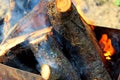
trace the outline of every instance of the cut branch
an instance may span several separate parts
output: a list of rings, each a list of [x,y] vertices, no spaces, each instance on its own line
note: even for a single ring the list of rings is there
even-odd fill
[[[52,27],[49,27],[47,28],[33,32],[32,33],[21,36],[16,37],[11,39],[6,40],[5,42],[0,45],[0,56],[6,55],[4,54],[6,53],[13,47],[14,47],[19,44],[25,41],[25,40],[29,40],[33,39],[35,40],[30,41],[31,44],[34,44],[43,40],[46,40],[46,36],[40,37],[43,33],[45,35],[47,33],[51,32]],[[38,36],[39,38],[37,38]],[[37,39],[35,39],[36,37]]]
[[[58,10],[56,8],[57,5],[54,4],[54,2],[51,2],[49,6],[48,5],[49,11],[48,11],[52,25],[57,32],[62,36],[61,41],[63,51],[65,55],[69,60],[79,76],[83,80],[111,80],[111,78],[108,73],[103,64],[100,58],[102,54],[101,52],[102,52],[98,45],[92,30],[91,30],[89,25],[86,26],[82,21],[81,22],[80,16],[77,11],[74,5],[73,4],[71,10],[64,13],[58,12]],[[100,57],[99,55],[100,53]]]
[[[69,10],[71,7],[71,0],[56,0],[56,2],[57,10],[61,12],[65,12]]]
[[[40,42],[38,41],[43,39],[39,38],[39,36],[42,36],[40,35],[45,34],[51,31],[52,27],[47,27],[49,28],[41,29],[42,28],[40,27],[44,24],[43,23],[45,24],[47,22],[39,23],[41,22],[40,21],[44,20],[45,22],[46,17],[45,19],[46,16],[42,15],[43,14],[46,12],[46,6],[45,8],[46,2],[42,1],[34,8],[34,9],[25,16],[12,27],[12,29],[10,29],[4,37],[4,38],[0,45],[0,56],[4,55],[7,51],[18,44],[22,43],[20,42],[25,42],[23,41],[30,39],[28,40],[33,41],[30,43],[35,43]],[[29,34],[24,35],[22,36],[18,36],[20,31],[25,29],[26,28],[28,27],[31,28],[36,27],[41,30],[36,31]],[[15,37],[16,38],[8,39],[11,37]],[[38,16],[41,16],[45,18],[41,18]],[[36,41],[34,40],[32,39],[36,39]],[[32,26],[32,27],[29,26],[33,25]],[[35,24],[36,23],[38,24]],[[17,36],[19,37],[16,37]]]

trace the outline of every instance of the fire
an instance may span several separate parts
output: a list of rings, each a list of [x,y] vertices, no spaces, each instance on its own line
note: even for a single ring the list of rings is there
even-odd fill
[[[99,42],[99,44],[104,53],[104,57],[105,56],[107,60],[111,60],[111,56],[113,55],[115,51],[112,45],[111,39],[108,38],[107,34],[103,34]]]
[[[63,12],[65,12],[69,10],[71,6],[71,0],[56,0],[56,6],[58,10],[58,11]]]
[[[79,14],[83,19],[84,21],[85,19],[85,22],[91,26],[92,30],[94,30],[95,26],[93,26],[94,22],[88,19],[85,15],[81,8],[81,0],[56,0],[57,9],[61,12],[66,12],[71,6],[71,1],[73,3],[77,10],[77,11]],[[104,57],[105,56],[107,60],[111,60],[111,56],[113,55],[115,51],[112,45],[111,39],[108,38],[107,34],[103,34],[102,37],[99,42],[100,46],[102,49],[104,53]],[[93,25],[90,25],[91,24]]]

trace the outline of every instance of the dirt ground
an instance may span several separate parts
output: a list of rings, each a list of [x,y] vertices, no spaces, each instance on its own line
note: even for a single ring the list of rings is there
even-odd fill
[[[87,18],[87,19],[91,21],[91,24],[98,26],[105,27],[113,28],[118,29],[120,29],[120,6],[118,6],[115,4],[115,0],[81,0],[81,6],[80,4],[82,12],[84,13]]]

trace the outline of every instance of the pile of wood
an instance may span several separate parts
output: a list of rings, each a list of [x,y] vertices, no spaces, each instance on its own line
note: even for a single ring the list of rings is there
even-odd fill
[[[2,43],[1,41],[0,48],[0,55],[3,56],[3,55],[11,53],[13,47],[23,42],[28,41],[27,46],[29,46],[33,53],[35,58],[38,63],[36,66],[36,68],[40,73],[44,79],[57,80],[57,79],[64,80],[111,80],[110,76],[105,68],[107,65],[106,60],[105,60],[101,50],[98,45],[96,38],[89,25],[86,24],[80,17],[74,5],[71,3],[68,11],[59,11],[56,6],[56,1],[54,0],[40,0],[40,1],[30,12],[30,9],[27,13],[24,8],[25,8],[25,6],[21,6],[17,4],[18,3],[13,1],[15,0],[10,0],[14,2],[10,3],[12,4],[10,12],[6,13],[6,16],[4,17],[3,36]],[[19,13],[17,14],[22,14],[21,18],[20,18],[16,20],[15,15],[12,15],[16,9],[14,8],[19,7],[23,9],[23,13]],[[27,1],[33,1],[31,0],[24,0]],[[24,11],[26,14],[23,15]],[[18,50],[17,54],[20,51]]]

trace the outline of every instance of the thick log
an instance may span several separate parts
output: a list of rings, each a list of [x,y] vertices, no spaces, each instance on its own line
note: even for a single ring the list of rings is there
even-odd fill
[[[41,77],[39,76],[41,75],[38,75],[28,72],[17,69],[7,66],[6,66],[2,64],[0,64],[0,79],[3,80],[45,80]]]
[[[51,2],[49,2],[48,8],[49,12],[48,10],[49,17],[53,27],[54,27],[58,34],[61,35],[61,38],[60,37],[58,38],[60,43],[61,43],[62,47],[61,49],[72,64],[72,65],[81,78],[81,79],[86,80],[111,80],[111,79],[102,62],[102,60],[104,61],[105,61],[104,56],[103,58],[102,52],[99,47],[92,31],[89,26],[84,25],[80,18],[80,16],[77,12],[77,11],[73,5],[72,6],[71,10],[67,12],[63,13],[58,12],[56,8],[56,5],[54,0],[51,0]],[[102,59],[101,61],[100,57],[102,57]],[[59,40],[61,39],[61,41]]]
[[[49,10],[48,12],[50,19],[50,20],[56,31],[58,31],[59,36],[56,36],[57,32],[56,33],[53,33],[61,45],[60,47],[62,51],[63,49],[64,55],[62,53],[58,48],[58,45],[56,41],[52,36],[48,38],[48,41],[44,41],[40,43],[39,50],[35,55],[40,65],[40,67],[45,64],[48,64],[50,67],[52,71],[51,74],[53,78],[50,79],[58,79],[60,78],[70,80],[78,80],[76,73],[77,72],[79,76],[79,78],[81,78],[84,80],[91,80],[96,79],[107,80],[111,80],[102,63],[99,56],[97,51],[94,47],[89,35],[87,31],[79,18],[79,16],[76,11],[76,10],[73,5],[71,11],[64,13],[59,13],[57,10],[56,12],[55,1],[53,0],[53,3],[52,0],[49,2],[48,9]],[[46,27],[46,25],[44,26],[43,25],[48,23],[50,21],[46,21],[48,17],[46,13],[47,11],[46,4],[47,3],[43,1],[43,3],[41,3],[37,6],[28,14],[22,19],[18,22],[16,31],[9,35],[13,36],[24,35],[22,34],[27,33],[27,30],[28,28],[34,31],[37,29],[43,29],[41,28]],[[62,41],[59,40],[60,36],[61,36]],[[70,61],[72,63],[72,67],[71,64],[69,62]],[[67,58],[70,60],[68,61]],[[74,70],[75,68],[76,72]],[[63,56],[65,55],[66,57]],[[53,63],[55,64],[50,64]],[[57,65],[57,69],[56,67]]]
[[[62,50],[61,52],[59,48],[58,44],[59,45],[56,40],[56,38],[57,37],[53,36],[54,34],[53,32],[53,35],[49,36],[48,35],[48,40],[40,42],[38,47],[38,51],[35,53],[34,53],[37,60],[40,66],[40,69],[42,65],[46,64],[50,66],[50,75],[49,80],[58,80],[56,79],[63,80],[81,80],[80,76],[79,78],[78,76],[74,69],[66,57],[63,55]]]
[[[30,46],[34,53],[34,55],[36,58],[39,64],[36,66],[39,72],[40,72],[40,70],[42,66],[47,64],[50,68],[50,80],[54,80],[58,79],[63,80],[80,80],[82,79],[78,78],[77,74],[72,66],[68,60],[63,54],[60,50],[58,46],[56,39],[55,41],[54,32],[52,36],[48,34],[48,38],[48,40],[41,41],[38,47],[38,44],[34,45],[30,44]],[[47,11],[47,1],[42,0],[33,10],[24,17],[16,24],[16,28],[13,29],[8,35],[4,41],[5,43],[9,38],[7,37],[11,36],[14,37],[22,35],[28,34],[36,30],[41,29],[43,30],[45,28],[49,26],[47,25],[50,25],[48,18]],[[32,40],[36,39],[33,36]],[[47,34],[43,34],[43,35],[47,35]],[[41,75],[45,75],[43,74],[41,73]],[[47,75],[46,73],[45,77]],[[27,30],[29,29],[30,31]],[[37,49],[36,47],[37,45]]]

